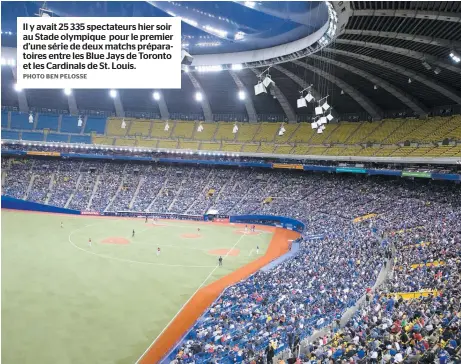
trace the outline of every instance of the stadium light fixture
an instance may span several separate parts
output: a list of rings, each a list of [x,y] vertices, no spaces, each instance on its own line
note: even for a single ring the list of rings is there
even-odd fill
[[[434,72],[437,76],[441,71],[442,70],[438,67],[434,69]]]
[[[325,101],[325,102],[322,106],[323,110],[326,111],[329,109],[330,105]]]
[[[243,68],[242,64],[232,64],[231,67],[232,70],[242,70]]]
[[[326,117],[328,121],[330,121],[334,119],[333,115],[332,115],[330,110],[330,115],[329,113]]]
[[[451,51],[450,56],[452,60],[456,63],[459,63],[461,60],[461,58],[457,52],[453,51]]]
[[[201,132],[205,129],[204,128],[202,124],[201,122],[197,128],[197,132]]]
[[[168,131],[170,127],[168,121],[167,121],[164,128],[164,131]]]
[[[316,115],[320,115],[323,114],[323,110],[321,106],[317,106],[319,107],[315,107],[315,113]]]
[[[303,97],[299,97],[301,98],[297,99],[297,108],[307,107],[307,102],[305,98]]]
[[[266,76],[263,81],[263,85],[267,88],[271,85],[274,84],[275,86],[275,82],[272,80],[270,75],[269,74],[267,75]]]
[[[267,93],[267,92],[266,88],[262,82],[259,82],[258,84],[254,86],[255,95],[258,95],[262,93]]]
[[[318,125],[318,123],[316,122],[315,122],[311,123],[312,130],[313,129],[317,129]]]
[[[314,100],[314,98],[312,94],[310,93],[312,92],[307,92],[309,93],[305,96],[305,100],[308,102],[312,102],[310,101]]]
[[[195,95],[195,100],[199,102],[203,100],[203,96],[201,92],[197,92]]]
[[[116,98],[117,94],[117,91],[115,90],[110,90],[109,92],[109,96],[112,98]]]
[[[127,124],[126,123],[124,118],[123,117],[121,124],[121,128],[124,129],[125,129]]]
[[[69,88],[65,88],[64,90],[64,94],[67,96],[70,96],[72,92],[73,91]]]
[[[14,83],[14,87],[13,85],[15,91],[19,93],[20,91],[21,93],[22,89],[17,83],[15,85]]]
[[[238,95],[239,100],[243,100],[247,97],[246,96],[244,91],[240,91],[239,90]]]
[[[81,117],[82,116],[79,116],[77,125],[79,126],[77,127],[81,127],[83,125],[83,121]]]
[[[153,93],[153,99],[157,101],[160,100],[160,93],[156,91],[154,92]]]
[[[239,129],[237,124],[234,124],[233,131],[232,131],[235,135],[237,133]]]
[[[410,77],[408,80],[409,85],[411,82],[412,84],[412,81]]]
[[[34,121],[34,118],[32,113],[30,113],[29,116],[28,120],[31,125]]]

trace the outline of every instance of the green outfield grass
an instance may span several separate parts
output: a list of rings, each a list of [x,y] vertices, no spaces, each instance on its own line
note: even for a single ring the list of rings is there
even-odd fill
[[[212,224],[200,224],[184,221],[161,221],[165,226],[146,225],[143,219],[122,219],[88,218],[7,211],[2,212],[2,364],[33,364],[134,363],[190,297],[202,285],[206,285],[257,258],[256,245],[260,248],[259,255],[264,254],[273,235],[265,232],[255,236],[236,234],[237,227]],[[215,269],[218,257],[209,253],[210,249],[239,249],[239,256],[225,256],[223,267]],[[108,237],[123,237],[130,241],[126,244],[101,243]],[[182,234],[197,234],[197,226],[201,229],[199,238],[183,238]],[[159,245],[162,253],[157,258],[156,251]],[[87,246],[89,237],[93,240],[92,247]],[[130,234],[134,228],[136,233],[133,239]],[[62,220],[64,227],[59,227]]]

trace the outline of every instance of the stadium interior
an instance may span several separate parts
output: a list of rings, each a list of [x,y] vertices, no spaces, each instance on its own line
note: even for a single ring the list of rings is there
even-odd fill
[[[245,225],[266,225],[297,232],[297,238],[290,242],[290,250],[264,267],[224,287],[206,309],[198,313],[187,329],[170,334],[193,297],[181,297],[181,308],[169,324],[151,332],[147,330],[134,337],[130,352],[124,352],[110,362],[163,363],[432,363],[449,364],[461,361],[461,2],[379,1],[325,2],[54,2],[45,4],[2,1],[1,134],[2,205],[20,209],[88,215],[96,219],[134,217],[201,221],[211,219]],[[32,16],[182,16],[182,46],[191,56],[193,62],[182,67],[182,89],[87,89],[22,89],[16,86],[16,18]],[[88,343],[73,343],[85,353],[86,363],[94,360]],[[20,362],[21,355],[10,347],[5,349],[10,359]],[[2,325],[2,336],[15,331]],[[296,226],[283,223],[287,218],[300,223]]]

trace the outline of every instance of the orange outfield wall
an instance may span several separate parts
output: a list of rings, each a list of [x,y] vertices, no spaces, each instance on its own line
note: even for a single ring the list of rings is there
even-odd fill
[[[138,362],[141,364],[151,364],[158,363],[179,340],[193,325],[195,322],[223,291],[227,287],[238,282],[254,273],[275,259],[288,252],[289,248],[289,240],[293,240],[299,237],[299,233],[281,228],[266,227],[258,226],[258,229],[275,232],[265,255],[241,268],[199,290],[182,309],[171,323],[159,337],[155,341]]]

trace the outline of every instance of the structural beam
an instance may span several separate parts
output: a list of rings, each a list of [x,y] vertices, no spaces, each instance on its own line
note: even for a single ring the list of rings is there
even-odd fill
[[[202,95],[202,100],[200,101],[206,122],[213,122],[213,116],[210,105],[205,92],[198,80],[195,77],[191,72],[186,73],[189,77],[196,91],[201,93]]]
[[[346,92],[367,112],[371,115],[374,120],[381,120],[383,113],[381,109],[365,96],[357,90],[342,80],[323,70],[322,70],[304,62],[297,61],[293,61],[293,63],[311,71],[326,79],[335,84],[340,88]]]
[[[420,60],[421,61],[427,61],[432,64],[449,70],[457,74],[461,74],[461,68],[455,66],[445,62],[440,61],[439,59],[431,55],[420,52],[414,51],[404,48],[402,48],[376,43],[344,39],[338,39],[334,42],[341,44],[353,45],[368,48],[384,51],[401,55]]]
[[[162,120],[169,120],[170,118],[169,111],[167,106],[166,101],[163,94],[160,90],[155,91],[158,92],[160,96],[159,100],[157,100],[158,105]]]
[[[295,123],[297,122],[297,118],[296,114],[285,96],[276,84],[272,84],[271,88],[274,90],[274,94],[276,98],[279,102],[288,120],[288,123]],[[258,77],[260,74],[259,70],[252,68],[251,69],[254,74]]]
[[[450,48],[461,48],[461,42],[445,39],[426,36],[419,35],[415,34],[409,34],[393,32],[386,32],[380,31],[366,30],[346,29],[343,34],[357,35],[378,37],[394,39],[409,41],[426,44]]]
[[[117,117],[125,117],[124,109],[122,104],[119,92],[117,91],[115,96],[113,99]]]
[[[326,62],[349,71],[366,79],[374,84],[379,86],[387,91],[406,105],[411,109],[419,116],[425,118],[428,114],[424,106],[414,99],[409,95],[400,89],[386,81],[374,75],[362,70],[348,64],[324,57],[319,56],[315,55],[311,55],[310,58],[311,58]]]
[[[390,70],[394,72],[400,73],[414,80],[416,80],[435,90],[441,94],[454,101],[458,104],[461,104],[461,97],[456,92],[456,91],[445,85],[440,84],[440,82],[433,81],[424,75],[392,63],[391,63],[367,56],[346,51],[337,49],[325,48],[324,51],[333,53],[361,60],[377,65]]]
[[[22,90],[18,92],[16,92],[18,99],[19,111],[25,113],[29,112],[28,102],[27,101],[26,94],[26,90]],[[15,82],[17,82],[17,72],[16,67],[11,67],[11,68]],[[15,85],[11,85],[12,88]]]
[[[71,115],[78,115],[78,109],[74,93],[72,92],[67,96],[68,100],[68,105],[69,111]]]
[[[461,22],[461,14],[459,13],[442,12],[434,11],[407,10],[394,10],[390,9],[382,10],[367,9],[365,10],[353,10],[353,16],[368,16],[391,17],[396,17],[411,18],[431,20],[437,20],[457,23]]]
[[[244,102],[249,120],[250,123],[256,123],[257,121],[257,116],[253,102],[247,89],[243,83],[242,83],[237,74],[233,71],[229,71],[230,74],[237,86],[239,90],[240,91],[244,92],[246,96],[244,100]]]

